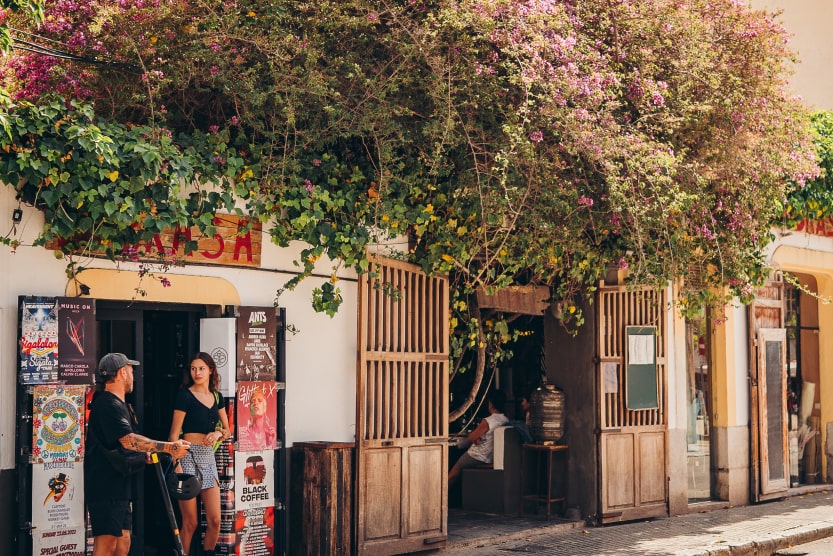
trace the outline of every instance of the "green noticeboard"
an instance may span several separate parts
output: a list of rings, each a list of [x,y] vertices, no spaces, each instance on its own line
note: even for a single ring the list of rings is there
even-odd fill
[[[626,407],[630,410],[653,409],[658,407],[658,395],[656,349],[657,332],[656,327],[627,326],[626,331],[626,364],[625,368],[626,396]]]

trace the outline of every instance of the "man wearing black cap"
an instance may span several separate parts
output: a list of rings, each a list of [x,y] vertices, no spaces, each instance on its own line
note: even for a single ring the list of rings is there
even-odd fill
[[[131,409],[125,402],[125,395],[133,390],[133,366],[140,364],[121,353],[108,353],[100,360],[98,370],[98,381],[104,388],[94,393],[90,409],[84,466],[85,480],[85,494],[91,521],[94,543],[93,556],[127,556],[130,546],[130,531],[132,527],[132,480],[125,470],[125,466],[118,466],[109,455],[120,446],[124,450],[141,453],[162,452],[170,454],[176,459],[181,459],[188,451],[189,443],[183,440],[168,442],[153,440],[136,433],[134,429],[136,422]]]

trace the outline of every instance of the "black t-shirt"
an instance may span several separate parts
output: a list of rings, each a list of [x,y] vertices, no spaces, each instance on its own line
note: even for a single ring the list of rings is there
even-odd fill
[[[101,451],[103,449],[114,449],[119,444],[118,440],[128,434],[135,432],[133,419],[126,403],[110,392],[99,391],[94,394],[91,404],[86,442],[86,453],[84,461],[85,493],[87,501],[118,500],[132,500],[132,480],[117,470]]]
[[[219,422],[219,408],[224,407],[223,396],[218,393],[214,393],[214,402],[212,406],[208,407],[195,397],[193,393],[188,388],[184,388],[178,392],[174,402],[174,409],[185,412],[185,415],[182,426],[182,433],[200,433],[207,434],[214,431],[217,423]]]

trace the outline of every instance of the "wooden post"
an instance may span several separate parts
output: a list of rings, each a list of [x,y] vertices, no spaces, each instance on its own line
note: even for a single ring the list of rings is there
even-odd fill
[[[352,550],[353,507],[352,492],[354,443],[304,442],[294,444],[291,451],[290,476],[291,489],[290,508],[290,529],[288,533],[290,542],[290,554],[310,556],[323,555],[350,555]]]

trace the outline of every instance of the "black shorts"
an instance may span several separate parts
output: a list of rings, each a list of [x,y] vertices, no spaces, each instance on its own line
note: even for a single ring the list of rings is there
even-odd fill
[[[108,500],[106,501],[89,501],[88,506],[93,536],[108,535],[119,537],[122,536],[123,530],[132,530],[132,502],[123,500]]]

